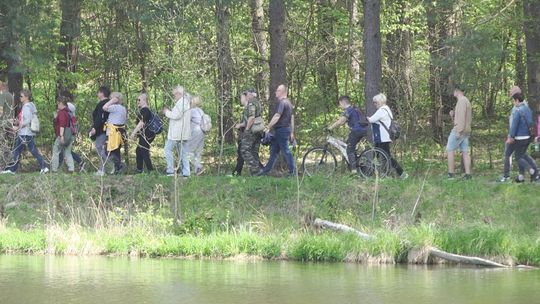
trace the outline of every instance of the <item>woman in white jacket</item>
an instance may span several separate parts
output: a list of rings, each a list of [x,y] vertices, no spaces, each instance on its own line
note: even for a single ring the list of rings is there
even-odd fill
[[[202,100],[200,96],[193,96],[191,100],[191,137],[187,144],[187,151],[191,161],[192,161],[194,166],[196,175],[201,175],[204,170],[201,161],[202,153],[204,146],[205,134],[201,128],[201,124],[203,119],[204,112],[201,108]]]
[[[167,170],[166,172],[168,176],[174,176],[177,167],[174,164],[174,150],[175,148],[181,160],[182,172],[183,177],[190,177],[190,170],[187,150],[185,145],[191,136],[191,126],[190,128],[191,118],[190,103],[189,99],[186,95],[182,86],[178,86],[172,91],[176,102],[172,110],[169,110],[166,106],[163,110],[163,114],[169,119],[169,124],[167,138],[164,149],[164,152],[167,166]]]
[[[386,104],[387,99],[384,94],[381,93],[373,97],[373,102],[377,110],[368,120],[372,124],[373,138],[376,147],[380,148],[386,152],[391,161],[391,165],[396,171],[400,178],[406,178],[409,176],[403,170],[397,161],[392,157],[390,149],[391,138],[389,132],[390,125],[393,119],[393,115],[390,109]]]

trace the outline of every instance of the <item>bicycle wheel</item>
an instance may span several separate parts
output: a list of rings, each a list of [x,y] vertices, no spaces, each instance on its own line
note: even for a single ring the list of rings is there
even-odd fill
[[[337,167],[337,161],[335,155],[329,150],[325,148],[312,148],[306,152],[303,158],[302,163],[302,168],[303,174],[308,176],[312,176],[317,174],[322,175],[327,177],[333,175]]]
[[[387,154],[381,149],[376,147],[374,148],[369,148],[361,152],[361,153],[357,159],[357,167],[359,172],[364,178],[368,178],[377,176],[382,178],[388,176],[390,169],[390,160]]]

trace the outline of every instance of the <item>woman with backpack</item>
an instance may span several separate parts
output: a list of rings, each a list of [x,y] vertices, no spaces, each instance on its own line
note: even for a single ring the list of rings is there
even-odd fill
[[[38,131],[39,133],[39,121],[37,118],[37,109],[33,102],[31,102],[31,91],[27,89],[22,89],[20,95],[20,99],[22,104],[22,108],[17,117],[18,117],[12,130],[18,134],[15,141],[15,148],[13,151],[13,164],[7,167],[0,173],[7,174],[5,173],[14,174],[17,170],[20,161],[20,157],[25,147],[29,149],[32,154],[36,159],[41,169],[39,173],[44,174],[50,172],[43,158],[37,149],[35,142],[35,136]]]
[[[200,96],[193,96],[191,100],[191,136],[187,143],[186,149],[189,156],[190,162],[193,163],[196,175],[201,175],[204,171],[201,161],[202,152],[204,147],[205,133],[210,127],[206,125],[210,122],[205,121],[207,116],[200,107],[202,103]]]
[[[398,162],[392,157],[390,149],[390,144],[392,141],[390,135],[390,128],[393,118],[390,108],[386,105],[387,97],[381,93],[373,97],[373,102],[377,110],[371,117],[368,117],[368,121],[371,123],[372,127],[373,139],[376,147],[380,148],[386,152],[391,161],[391,165],[396,171],[399,177],[403,179],[407,178],[408,174],[404,172]]]
[[[133,140],[136,135],[138,139],[136,151],[136,173],[143,173],[143,167],[146,166],[147,171],[153,171],[154,169],[152,163],[150,154],[151,144],[154,140],[157,133],[161,132],[161,120],[157,125],[155,119],[159,120],[159,117],[149,109],[148,105],[147,94],[140,94],[137,99],[137,105],[139,109],[137,113],[137,125],[131,133],[129,138]]]

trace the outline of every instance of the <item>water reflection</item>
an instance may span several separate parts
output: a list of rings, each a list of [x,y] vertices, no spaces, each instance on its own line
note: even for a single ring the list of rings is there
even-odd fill
[[[283,262],[223,261],[201,261],[162,259],[138,259],[95,257],[0,256],[0,304],[42,303],[236,303],[415,303],[540,303],[540,271],[504,270],[449,267],[397,266],[369,266],[353,264],[310,264]]]

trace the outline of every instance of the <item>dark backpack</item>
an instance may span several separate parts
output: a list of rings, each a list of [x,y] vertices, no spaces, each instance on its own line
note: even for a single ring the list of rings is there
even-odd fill
[[[153,112],[151,112],[152,116],[149,123],[148,124],[147,129],[157,135],[158,134],[160,134],[163,130],[163,124],[159,116]]]
[[[357,112],[359,116],[359,123],[361,127],[367,127],[369,124],[369,122],[366,115],[365,114],[361,109],[355,106],[354,108]]]
[[[399,125],[395,122],[393,118],[390,114],[385,108],[384,110],[389,114],[391,121],[390,126],[386,126],[381,120],[381,124],[386,130],[389,134],[391,140],[398,140],[401,134],[401,129]]]

